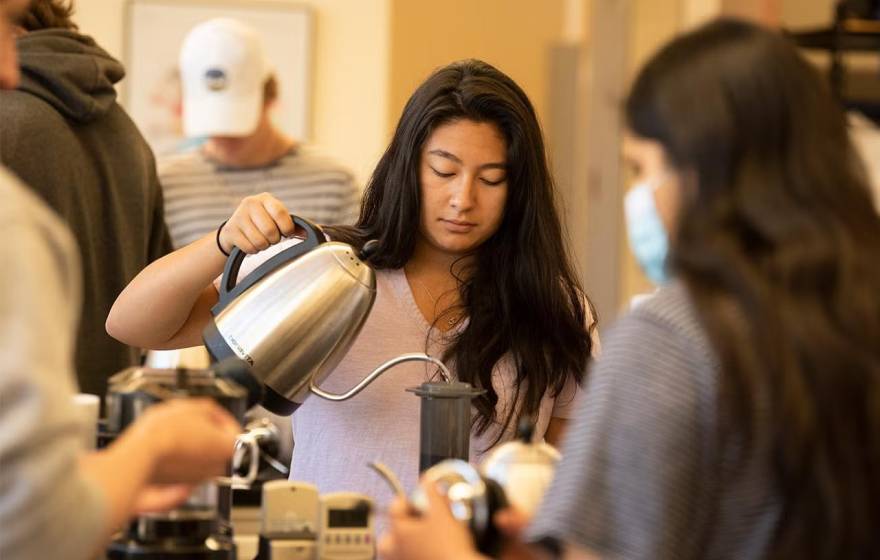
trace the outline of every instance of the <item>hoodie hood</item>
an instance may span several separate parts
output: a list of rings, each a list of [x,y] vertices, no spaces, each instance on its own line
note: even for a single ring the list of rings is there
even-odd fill
[[[21,70],[21,81],[18,89],[34,95],[49,103],[66,118],[83,123],[88,123],[100,117],[114,105],[117,95],[113,85],[124,77],[124,67],[90,38],[69,30],[59,29],[50,29],[27,33],[18,39],[19,59]]]

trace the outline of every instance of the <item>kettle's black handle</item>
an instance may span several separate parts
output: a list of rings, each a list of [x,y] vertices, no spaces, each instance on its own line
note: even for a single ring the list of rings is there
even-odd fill
[[[227,304],[275,269],[281,264],[292,261],[326,241],[325,235],[320,227],[307,219],[291,214],[292,221],[306,232],[306,237],[302,242],[287,248],[260,265],[239,284],[237,280],[240,268],[247,254],[238,247],[234,247],[227,260],[219,287],[219,302],[214,309],[215,313],[221,311]]]

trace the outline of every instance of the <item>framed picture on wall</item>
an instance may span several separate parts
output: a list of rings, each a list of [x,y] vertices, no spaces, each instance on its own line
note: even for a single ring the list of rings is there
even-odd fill
[[[310,96],[312,81],[313,14],[310,8],[299,4],[253,0],[128,0],[126,8],[124,56],[127,73],[123,97],[125,107],[157,154],[169,153],[187,146],[182,131],[178,55],[184,39],[191,28],[203,21],[217,17],[231,17],[251,26],[261,34],[266,52],[279,84],[279,96],[273,111],[273,120],[284,132],[299,140],[309,140]]]

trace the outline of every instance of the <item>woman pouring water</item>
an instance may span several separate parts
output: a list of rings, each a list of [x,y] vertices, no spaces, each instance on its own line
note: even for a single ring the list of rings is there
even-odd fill
[[[421,350],[444,359],[458,379],[485,390],[475,401],[471,459],[513,436],[518,417],[534,418],[537,436],[557,443],[568,419],[590,355],[596,350],[594,319],[566,252],[540,129],[529,98],[508,76],[480,61],[462,61],[436,71],[409,99],[393,138],[366,188],[360,218],[354,227],[325,227],[329,237],[360,247],[373,238],[380,244],[370,263],[377,269],[377,293],[374,308],[348,354],[321,384],[326,391],[343,392],[356,384],[372,368],[397,355]],[[310,398],[294,414],[295,449],[290,477],[315,483],[321,492],[348,490],[364,492],[382,502],[391,496],[384,482],[365,467],[369,461],[380,460],[395,470],[410,489],[416,483],[418,471],[418,399],[404,391],[433,375],[423,364],[408,364],[387,372],[355,398],[341,403]],[[108,333],[129,344],[158,349],[198,345],[218,295],[215,283],[233,246],[254,254],[295,233],[288,209],[266,193],[245,199],[218,231],[150,265],[122,292],[107,320]]]

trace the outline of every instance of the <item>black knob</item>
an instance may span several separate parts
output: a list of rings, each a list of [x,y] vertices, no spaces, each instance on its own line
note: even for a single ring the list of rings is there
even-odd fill
[[[528,444],[532,442],[535,426],[531,418],[527,417],[522,417],[519,421],[517,428],[516,436],[518,440]]]
[[[264,394],[264,389],[263,384],[256,379],[247,363],[236,357],[228,357],[222,361],[212,365],[212,369],[217,377],[231,380],[242,386],[248,392],[247,403],[247,408],[249,409],[262,401]]]
[[[379,241],[374,239],[375,240],[370,240],[365,243],[358,254],[359,260],[366,262],[376,253],[379,247]]]

